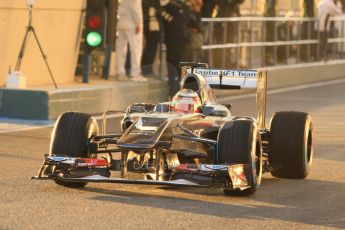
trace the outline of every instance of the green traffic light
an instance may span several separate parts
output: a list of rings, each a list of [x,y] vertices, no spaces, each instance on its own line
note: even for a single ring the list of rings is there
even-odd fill
[[[102,40],[102,38],[100,34],[96,32],[92,32],[88,33],[86,37],[86,41],[89,46],[91,46],[95,47],[101,44]]]

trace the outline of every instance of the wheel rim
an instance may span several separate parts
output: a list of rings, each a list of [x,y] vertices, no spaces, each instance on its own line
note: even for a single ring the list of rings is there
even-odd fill
[[[307,168],[310,163],[311,165],[312,157],[313,150],[312,145],[313,147],[312,138],[312,131],[309,127],[307,134],[307,138],[306,138],[307,140],[305,148],[305,166],[306,164]]]
[[[261,158],[262,156],[260,142],[258,138],[256,142],[255,155],[254,161],[255,163],[255,172],[256,172],[254,176],[256,181],[255,186],[257,187],[259,186],[261,182],[262,168],[262,163]]]

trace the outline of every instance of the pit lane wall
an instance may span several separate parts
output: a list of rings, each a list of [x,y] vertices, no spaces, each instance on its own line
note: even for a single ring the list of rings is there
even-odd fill
[[[111,81],[100,84],[90,83],[92,84],[76,84],[69,87],[62,87],[58,89],[48,88],[19,90],[0,88],[0,117],[19,118],[41,120],[55,119],[62,113],[66,111],[76,111],[94,114],[100,114],[107,110],[125,110],[129,104],[136,102],[156,103],[168,100],[168,87],[165,81],[157,79],[149,79],[147,83],[125,82],[117,82]],[[268,89],[281,88],[291,86],[296,86],[309,83],[329,80],[334,79],[345,78],[345,61],[330,61],[326,63],[322,62],[318,63],[284,66],[268,68]],[[218,98],[244,93],[252,92],[253,91],[231,90],[217,90],[216,94]]]
[[[294,86],[316,82],[329,80],[341,78],[345,78],[345,60],[332,60],[334,61],[312,63],[304,64],[299,64],[284,66],[271,67],[267,68],[268,74],[268,89],[281,88],[283,87]]]
[[[77,83],[68,85],[63,85],[57,89],[51,87],[37,87],[23,90],[0,88],[0,117],[39,120],[50,120],[55,119],[64,112],[69,111],[77,111],[92,114],[100,114],[107,110],[120,110],[124,111],[128,105],[137,102],[156,103],[168,100],[168,90],[167,85],[164,81],[157,79],[151,79],[146,83],[133,82],[105,81],[92,81],[88,84]]]
[[[35,0],[33,10],[33,26],[43,49],[48,58],[48,61],[53,74],[58,85],[73,81],[79,47],[80,31],[80,26],[82,22],[82,11],[85,1],[83,0]],[[28,0],[0,0],[0,29],[1,33],[0,40],[0,85],[5,85],[7,75],[10,66],[14,69],[28,23],[29,13],[27,5]],[[50,76],[36,42],[32,33],[28,41],[21,67],[21,72],[26,76],[27,86],[33,86],[51,84]]]

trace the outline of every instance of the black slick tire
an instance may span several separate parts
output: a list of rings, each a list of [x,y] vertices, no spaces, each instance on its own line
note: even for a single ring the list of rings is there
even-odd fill
[[[89,115],[83,113],[73,112],[65,112],[58,118],[56,122],[52,133],[50,147],[50,151],[49,155],[57,155],[71,157],[79,157],[83,158],[88,157],[88,150],[87,148],[89,139],[94,135],[98,134],[98,127],[97,123],[95,119]],[[67,187],[83,187],[88,183],[80,182],[66,182],[55,180],[57,184]]]
[[[301,112],[287,111],[285,112],[278,112],[274,114],[271,120],[270,130],[269,151],[269,163],[278,168],[270,173],[275,177],[291,179],[306,178],[310,172],[313,156],[313,127],[310,114]]]
[[[262,167],[262,160],[261,139],[256,125],[254,120],[242,118],[224,123],[220,130],[219,130],[217,147],[218,157],[218,164],[251,164],[250,172],[251,176],[250,187],[243,190],[228,188],[223,189],[226,195],[241,196],[246,196],[255,193],[261,183]]]

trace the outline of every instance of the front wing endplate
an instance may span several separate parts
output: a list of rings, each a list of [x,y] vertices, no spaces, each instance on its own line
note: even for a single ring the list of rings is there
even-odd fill
[[[173,180],[169,181],[147,180],[128,179],[118,178],[112,178],[104,177],[99,175],[95,175],[78,178],[70,178],[64,177],[57,175],[54,179],[66,182],[85,182],[106,183],[113,183],[130,184],[134,184],[155,185],[171,186],[192,187],[209,187],[209,185],[202,185],[195,183],[182,179]]]

